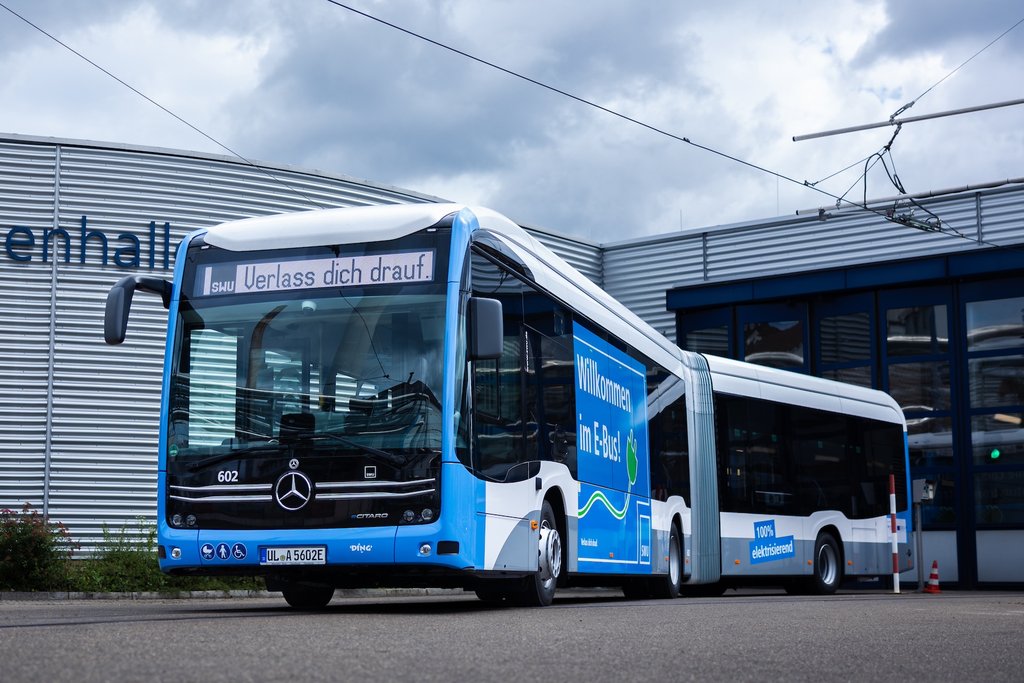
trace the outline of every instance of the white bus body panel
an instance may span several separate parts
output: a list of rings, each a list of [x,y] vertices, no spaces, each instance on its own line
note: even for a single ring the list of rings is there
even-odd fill
[[[807,516],[736,513],[721,512],[722,576],[743,576],[809,574],[812,570],[814,545],[819,533],[827,527],[834,527],[843,546],[846,563],[843,571],[848,575],[877,575],[891,571],[890,523],[889,516],[852,520],[837,511],[820,511]],[[715,391],[857,416],[898,424],[905,430],[903,414],[895,400],[883,392],[707,355]],[[755,525],[774,522],[775,537],[779,539],[793,538],[794,557],[756,564],[751,562],[751,550],[755,537]],[[900,519],[897,524],[898,543],[905,546],[907,542],[907,530]]]
[[[262,216],[233,221],[210,227],[204,240],[209,244],[232,251],[248,251],[297,248],[333,244],[348,244],[381,241],[396,239],[431,226],[463,207],[453,204],[410,204],[389,206],[384,210],[378,206],[315,210],[291,214]]]

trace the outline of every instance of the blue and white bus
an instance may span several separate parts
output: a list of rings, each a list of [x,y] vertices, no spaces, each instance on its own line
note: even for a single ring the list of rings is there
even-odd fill
[[[169,311],[158,461],[158,546],[160,567],[171,574],[261,575],[296,608],[323,607],[340,587],[463,587],[488,600],[547,606],[560,585],[620,585],[629,596],[674,597],[684,592],[719,591],[732,582],[770,581],[797,590],[834,592],[844,577],[889,575],[892,569],[888,478],[896,475],[900,568],[909,568],[906,426],[898,405],[884,393],[680,350],[512,222],[490,210],[441,203],[324,210],[235,221],[190,234],[179,250],[173,282],[138,275],[122,279],[108,294],[104,335],[110,344],[125,340],[133,291],[159,293]]]

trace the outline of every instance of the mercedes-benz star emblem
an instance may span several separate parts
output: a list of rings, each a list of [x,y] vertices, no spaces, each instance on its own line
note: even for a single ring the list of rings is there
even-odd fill
[[[301,472],[294,470],[284,473],[277,481],[274,488],[274,496],[279,506],[288,511],[297,511],[306,505],[312,496],[313,485],[310,479]]]

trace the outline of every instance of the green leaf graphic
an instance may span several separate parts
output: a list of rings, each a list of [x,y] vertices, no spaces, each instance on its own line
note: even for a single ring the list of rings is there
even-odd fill
[[[627,470],[630,487],[634,485],[637,479],[638,463],[636,448],[636,440],[631,429],[627,441]]]

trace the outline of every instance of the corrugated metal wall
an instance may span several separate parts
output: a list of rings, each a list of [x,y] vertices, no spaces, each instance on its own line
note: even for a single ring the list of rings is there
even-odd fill
[[[678,283],[701,279],[703,270],[703,244],[700,234],[695,237],[673,236],[635,242],[628,245],[606,248],[603,255],[605,280],[603,288],[669,339],[675,340],[675,321],[674,314],[666,310],[666,291]]]
[[[18,267],[6,259],[0,273],[0,508],[17,508],[23,500],[41,508],[44,494],[44,481],[50,336],[51,270],[47,267]],[[5,227],[19,225],[40,234],[52,225],[55,148],[4,143],[0,140],[0,225]]]

